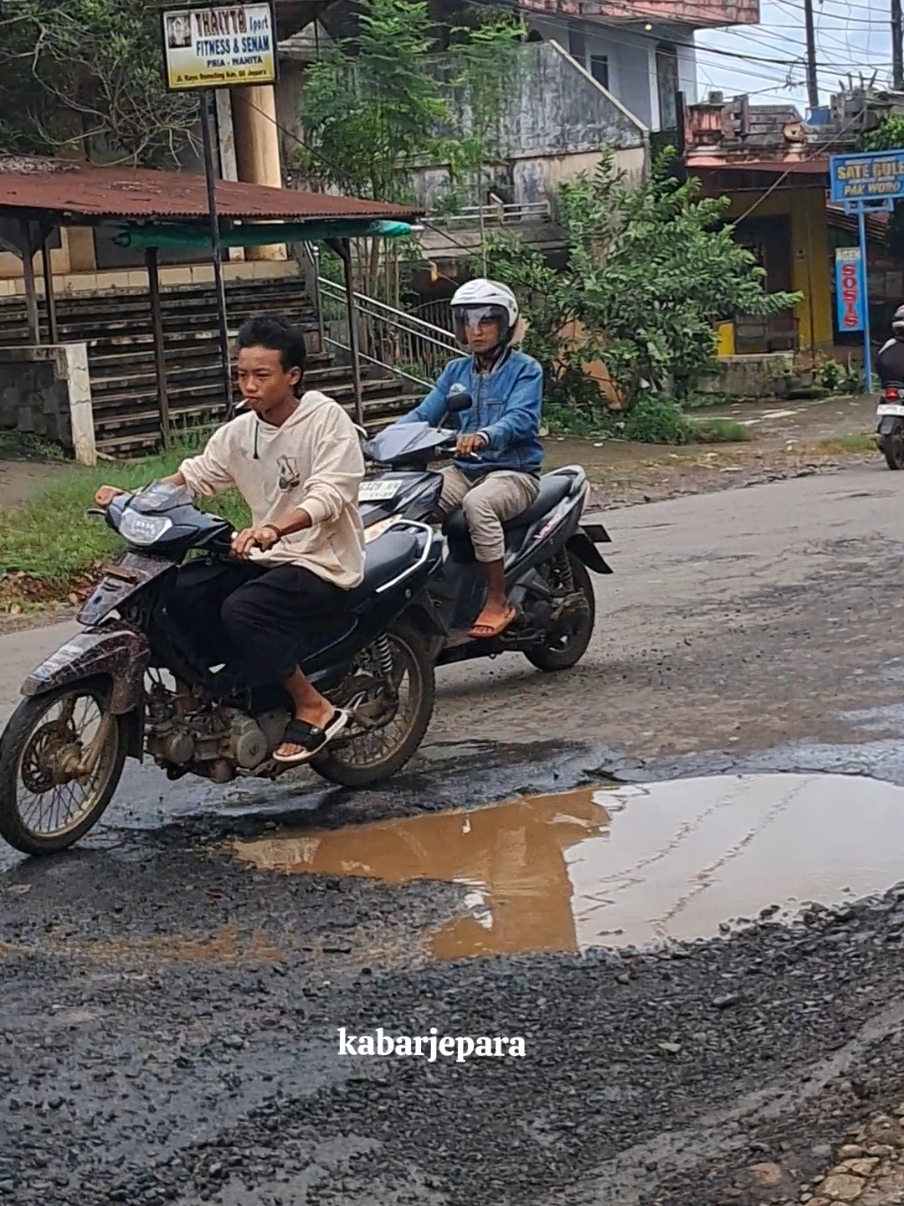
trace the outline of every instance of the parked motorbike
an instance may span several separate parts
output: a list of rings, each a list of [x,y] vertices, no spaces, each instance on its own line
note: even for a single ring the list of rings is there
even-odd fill
[[[568,466],[541,476],[538,498],[528,509],[505,525],[505,579],[509,597],[519,616],[497,639],[473,639],[467,634],[485,602],[486,577],[476,558],[461,508],[444,523],[448,552],[441,569],[432,576],[425,591],[443,628],[433,645],[437,665],[520,650],[536,668],[549,672],[572,667],[585,655],[595,624],[595,596],[589,570],[602,575],[613,572],[595,546],[612,541],[603,524],[581,524],[589,490],[586,474],[580,466]],[[376,538],[401,517],[427,523],[437,510],[442,484],[441,474],[429,465],[453,454],[457,432],[419,422],[387,426],[363,445],[366,459],[383,470],[364,480],[358,497],[367,540]],[[447,413],[459,413],[473,404],[469,394],[452,396]]]
[[[876,413],[879,420],[877,430],[888,467],[893,470],[904,469],[904,382],[888,382],[883,387]]]
[[[0,835],[19,851],[34,855],[58,852],[76,842],[96,824],[116,792],[127,756],[141,761],[148,754],[173,780],[191,772],[222,784],[242,775],[274,779],[287,768],[271,759],[291,717],[291,702],[280,685],[265,691],[242,691],[227,682],[224,669],[209,669],[186,645],[167,617],[166,598],[179,564],[193,551],[214,559],[228,557],[233,533],[228,521],[195,508],[188,489],[157,482],[135,496],[119,495],[101,515],[129,546],[105,572],[77,618],[85,628],[33,672],[22,687],[24,697],[0,738]],[[337,633],[302,660],[302,669],[328,698],[351,713],[350,726],[309,764],[327,781],[359,788],[385,781],[409,761],[426,733],[434,705],[434,670],[431,641],[442,629],[423,590],[442,563],[442,539],[430,526],[399,515],[368,545],[364,581],[348,595],[347,613],[337,618]],[[190,709],[176,697],[175,679],[192,689]]]

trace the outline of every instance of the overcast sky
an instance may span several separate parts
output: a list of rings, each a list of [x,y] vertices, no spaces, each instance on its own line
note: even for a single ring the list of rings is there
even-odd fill
[[[792,100],[803,114],[807,106],[804,69],[805,47],[803,7],[801,0],[761,0],[761,25],[698,33],[698,85],[701,99],[714,88],[731,97],[748,91],[760,103]],[[864,0],[845,3],[840,0],[814,0],[820,92],[823,104],[839,87],[839,80],[851,73],[857,83],[861,72],[869,79],[876,71],[878,84],[890,83],[891,65],[889,10],[882,0],[872,7]]]

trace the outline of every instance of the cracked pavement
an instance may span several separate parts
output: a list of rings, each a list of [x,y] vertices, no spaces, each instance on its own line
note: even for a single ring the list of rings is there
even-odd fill
[[[882,882],[873,898],[805,909],[792,925],[767,914],[716,938],[656,950],[594,947],[581,953],[512,954],[438,963],[426,938],[461,907],[467,887],[424,880],[395,884],[343,875],[284,875],[239,863],[232,841],[477,806],[523,793],[560,791],[577,784],[736,772],[827,771],[852,776],[848,814],[857,817],[857,774],[903,784],[900,481],[877,462],[834,473],[607,512],[614,575],[599,581],[595,643],[576,671],[547,679],[515,656],[442,670],[434,724],[413,768],[382,792],[330,793],[302,774],[294,783],[222,789],[186,780],[172,786],[151,768],[131,767],[101,831],[65,857],[32,863],[0,851],[0,1203],[110,1203],[444,1206],[719,1206],[765,1202],[895,1201],[897,1133],[884,1123],[904,1099],[904,890]],[[523,1034],[527,1057],[453,1062],[339,1057],[337,1026],[359,1033],[381,1025],[396,1033]],[[0,707],[10,710],[25,672],[68,634],[65,624],[0,637]]]

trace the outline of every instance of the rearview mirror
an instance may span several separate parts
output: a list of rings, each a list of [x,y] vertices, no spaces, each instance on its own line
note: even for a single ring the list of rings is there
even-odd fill
[[[468,409],[472,406],[473,402],[471,395],[464,391],[452,393],[447,397],[447,409],[449,413],[459,413]]]

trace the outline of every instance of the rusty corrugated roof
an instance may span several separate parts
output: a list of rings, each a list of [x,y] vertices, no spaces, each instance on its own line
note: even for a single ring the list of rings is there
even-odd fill
[[[197,175],[123,167],[99,167],[50,159],[10,156],[0,158],[0,212],[11,209],[57,213],[65,219],[101,220],[106,218],[136,221],[147,219],[196,219],[208,216],[205,178]],[[226,181],[216,181],[216,196],[219,215],[227,219],[283,219],[296,221],[363,218],[409,220],[416,216],[416,211],[397,204],[376,202],[350,197]]]

